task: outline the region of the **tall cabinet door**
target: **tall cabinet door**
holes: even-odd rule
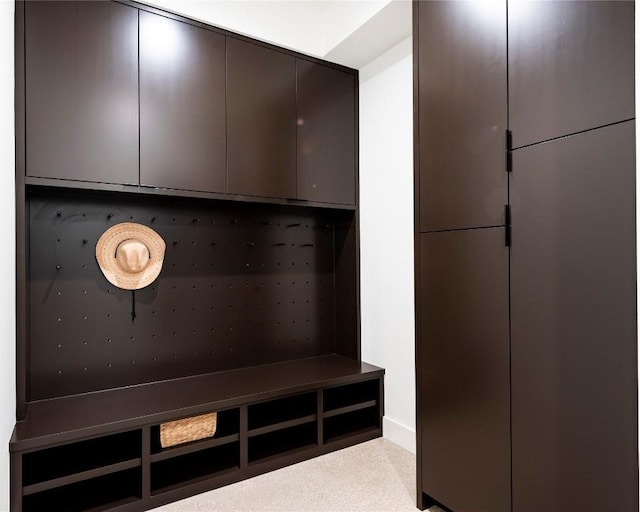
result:
[[[300,59],[296,59],[297,85],[297,198],[306,200],[347,204],[355,204],[356,181],[355,176],[355,89],[356,85],[354,74]]]
[[[498,225],[503,223],[503,207],[507,198],[504,149],[507,114],[507,75],[506,0],[485,2],[469,1],[415,1],[418,26],[417,48],[419,105],[419,163],[419,224],[421,232],[448,229]]]
[[[227,41],[227,125],[228,193],[279,198],[296,198],[296,83],[295,58],[259,45],[246,42],[230,37]]]
[[[419,431],[421,435],[422,490],[432,498],[454,511],[492,512],[510,512],[509,388],[508,275],[508,249],[505,245],[503,227],[424,234],[420,235],[419,287],[420,318],[419,381],[423,387],[417,391],[420,402]]]
[[[142,185],[212,192],[225,192],[226,184],[225,88],[226,72],[225,37],[212,31],[150,13],[140,11],[140,179]]]
[[[25,3],[26,99],[27,176],[111,183],[138,184],[138,10],[115,2],[91,1],[30,1]]]
[[[512,327],[513,479],[514,512],[562,512],[583,510],[638,511],[638,487],[635,228],[634,121],[628,122],[514,151],[512,184],[513,238],[511,265]]]
[[[521,1],[509,2],[509,112],[514,148],[578,132],[635,117],[634,110],[634,1]]]

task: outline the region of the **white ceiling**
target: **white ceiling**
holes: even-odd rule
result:
[[[352,67],[360,68],[411,34],[411,2],[407,0],[143,0],[148,4],[207,23],[281,46]]]
[[[393,0],[371,17],[354,32],[347,37],[323,57],[328,60],[346,65],[355,68],[360,69],[385,52],[407,38],[412,32],[412,2],[405,0]]]

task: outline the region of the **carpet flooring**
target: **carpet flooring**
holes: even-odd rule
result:
[[[389,441],[381,438],[262,475],[155,509],[160,512],[415,512],[415,455]],[[432,508],[430,512],[437,512],[438,508]]]

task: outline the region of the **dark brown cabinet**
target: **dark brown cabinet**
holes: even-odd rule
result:
[[[227,44],[227,147],[228,193],[290,199],[296,199],[296,84],[295,57],[258,45],[228,37]]]
[[[247,200],[258,198],[266,202],[309,201],[352,210],[357,201],[357,72],[238,37],[213,27],[185,21],[153,9],[140,8],[109,1],[34,1],[25,3],[24,40],[24,93],[26,137],[26,173],[28,184],[120,190],[119,184],[134,192],[189,195]]]
[[[638,512],[638,445],[635,193],[634,4],[628,1],[439,2],[415,0],[414,5],[415,155],[416,329],[418,506],[423,509],[437,504],[456,512],[572,512],[584,509]]]
[[[594,510],[638,511],[637,446],[637,387],[635,273],[635,122],[628,122],[516,151],[512,183],[513,239],[511,266],[512,315],[513,457],[514,512]]]
[[[10,511],[146,510],[381,436],[384,410],[383,370],[361,361],[357,181],[357,71],[259,41],[133,1],[15,1],[16,424],[10,442]],[[151,285],[132,294],[108,283],[95,259],[95,244],[104,232],[116,224],[131,221],[151,226],[167,243],[162,272]],[[216,411],[216,435],[163,449],[160,434],[165,423]]]
[[[420,235],[420,340],[419,359],[424,362],[416,370],[421,372],[419,393],[422,470],[420,483],[434,499],[455,511],[510,512],[509,382],[508,281],[508,248],[504,246],[504,231],[501,227]]]
[[[25,48],[26,140],[26,176],[110,183],[138,184],[138,10],[118,3],[97,1],[71,2],[30,1],[25,3]]]
[[[226,65],[225,36],[212,31],[141,10],[140,15],[140,181],[142,185],[210,192],[225,192],[226,182],[225,69]]]
[[[296,59],[297,87],[297,199],[334,203],[355,204],[356,187],[355,172],[355,80],[353,74],[301,59]]]
[[[504,156],[507,115],[506,36],[506,3],[450,2],[426,1],[414,3],[420,28],[416,41],[416,58],[418,62],[419,117],[416,121],[419,131],[419,160],[415,163],[419,170],[419,223],[421,232],[428,231],[498,225],[503,224],[503,208],[507,195],[507,185]]]
[[[384,369],[335,355],[330,355],[194,376],[176,381],[168,380],[91,394],[70,395],[63,400],[41,401],[31,404],[29,418],[17,425],[9,445],[12,463],[12,493],[11,512],[41,512],[47,510],[74,512],[100,511],[127,512],[150,510],[171,502],[380,437],[382,433]],[[165,423],[199,415],[216,411],[217,423],[215,435],[176,446],[162,448],[161,431]]]
[[[509,112],[514,148],[594,128],[634,117],[634,1],[577,1],[521,2],[517,1],[509,3]]]

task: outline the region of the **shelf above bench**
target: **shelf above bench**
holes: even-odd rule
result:
[[[357,207],[353,204],[347,204],[312,201],[297,199],[285,199],[226,193],[205,192],[155,187],[140,185],[130,185],[103,183],[62,179],[31,177],[26,177],[24,183],[28,186],[52,187],[76,190],[84,190],[148,195],[205,199],[210,199],[248,203],[255,203],[298,206],[350,211],[355,211]]]
[[[220,410],[291,394],[314,390],[320,387],[336,386],[383,376],[384,370],[368,364],[336,355],[324,356],[241,369],[81,395],[29,403],[26,420],[17,423],[10,445],[11,452],[26,451],[113,432],[122,431],[174,419],[178,416],[191,416],[214,410]]]

